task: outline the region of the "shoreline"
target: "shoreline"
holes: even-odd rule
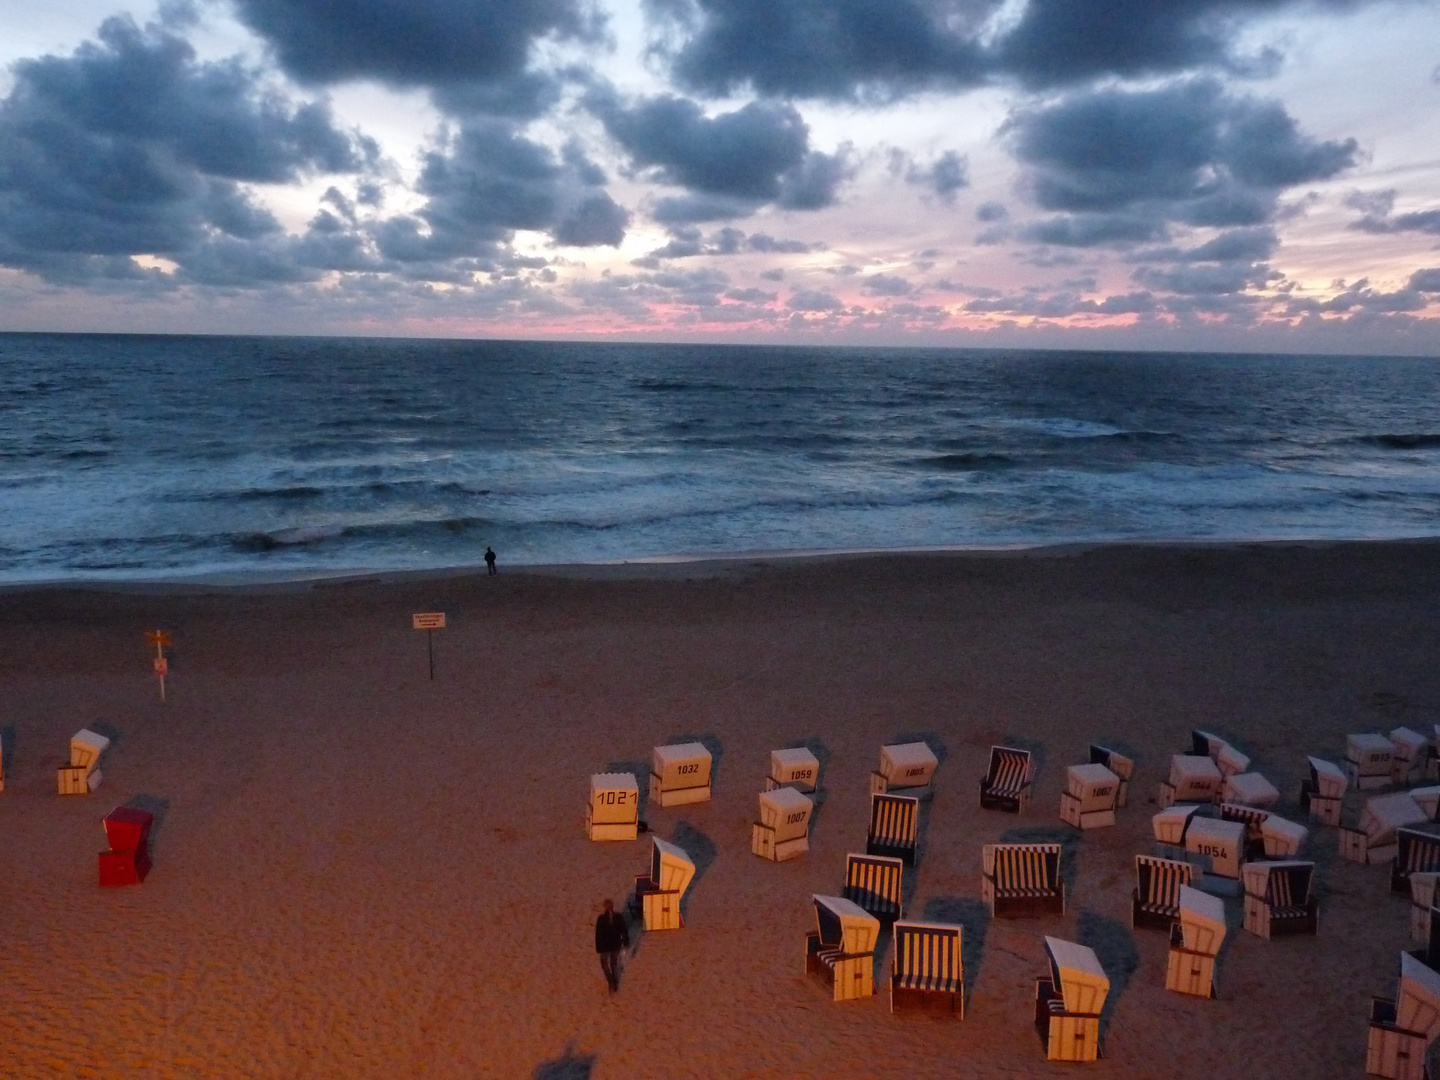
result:
[[[1298,548],[1312,550],[1440,547],[1440,533],[1402,537],[1364,538],[1149,539],[1093,540],[996,545],[949,545],[903,548],[804,549],[745,552],[673,554],[569,563],[500,564],[500,576],[599,581],[616,580],[662,580],[728,576],[744,569],[790,567],[865,560],[986,560],[1071,558],[1096,551],[1232,551]],[[117,579],[95,578],[59,578],[20,582],[0,582],[0,597],[62,592],[129,594],[133,595],[258,594],[464,580],[488,575],[483,563],[414,569],[370,569],[220,572]]]

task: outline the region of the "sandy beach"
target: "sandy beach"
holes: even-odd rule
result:
[[[1392,993],[1399,951],[1408,946],[1407,902],[1388,894],[1388,872],[1339,860],[1334,830],[1313,829],[1307,854],[1319,864],[1320,935],[1265,942],[1240,930],[1235,900],[1214,1002],[1165,991],[1165,934],[1128,925],[1134,854],[1150,851],[1156,784],[1195,726],[1229,737],[1282,792],[1280,812],[1294,818],[1306,753],[1341,759],[1345,733],[1440,722],[1440,542],[1118,546],[1001,553],[878,555],[524,570],[226,587],[35,588],[0,591],[0,726],[6,741],[0,808],[0,1076],[30,1078],[695,1078],[1134,1077],[1361,1077],[1369,995]],[[865,848],[868,776],[882,743],[919,735],[942,756],[906,913],[966,925],[966,1019],[890,1014],[887,995],[839,1005],[802,968],[813,893],[838,893],[847,852]],[[581,829],[589,774],[618,768],[646,774],[652,746],[698,738],[717,750],[713,801],[642,815],[697,858],[683,931],[640,935],[617,996],[606,994],[591,931],[603,898],[623,901],[649,860],[649,842],[590,844]],[[1100,1063],[1049,1066],[1031,1020],[1046,933],[1092,945],[1112,980]],[[1069,901],[1066,917],[991,921],[980,899],[980,845],[1016,836],[1066,840]],[[771,749],[806,742],[821,754],[823,792],[806,857],[776,865],[749,854],[750,827]],[[1057,820],[1065,766],[1084,761],[1087,742],[1105,741],[1137,757],[1136,784],[1116,827],[1079,834]],[[103,814],[132,801],[156,809],[152,873],[143,887],[100,889],[95,880]],[[979,809],[976,784],[996,741],[1033,748],[1040,764],[1032,806],[1024,817]],[[61,799],[53,773],[82,725],[112,737],[99,791]],[[173,631],[168,701],[159,702],[144,630]],[[446,611],[429,681],[425,637],[409,627],[415,611]]]

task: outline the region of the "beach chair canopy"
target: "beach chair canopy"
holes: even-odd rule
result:
[[[1172,756],[1169,782],[1176,790],[1176,797],[1182,799],[1192,795],[1210,796],[1218,790],[1222,779],[1219,769],[1209,757],[1182,754]]]
[[[1259,827],[1267,856],[1279,858],[1298,854],[1309,835],[1309,831],[1305,826],[1271,814]]]
[[[1294,860],[1258,860],[1246,864],[1242,872],[1245,893],[1253,897],[1263,898],[1275,908],[1303,907],[1309,901],[1314,869],[1314,862]]]
[[[1434,821],[1440,814],[1440,786],[1433,785],[1409,789],[1408,793],[1425,812],[1429,820]]]
[[[1396,1023],[1402,1029],[1423,1032],[1429,1040],[1440,1036],[1440,974],[1409,953],[1401,953],[1401,970],[1396,1000]]]
[[[1226,935],[1225,909],[1223,899],[1183,884],[1179,891],[1179,921],[1182,927],[1185,948],[1212,956],[1218,953]]]
[[[688,855],[675,844],[653,837],[651,879],[661,891],[684,894],[695,874],[695,865]]]
[[[770,778],[778,784],[794,784],[806,790],[813,790],[818,782],[819,762],[816,756],[808,749],[802,747],[784,749],[772,751],[770,757]]]
[[[1369,798],[1363,810],[1359,822],[1360,828],[1366,835],[1370,845],[1377,846],[1392,842],[1398,828],[1423,823],[1429,820],[1425,812],[1407,791]]]
[[[153,823],[153,813],[135,807],[118,806],[104,818],[102,824],[109,848],[116,852],[141,851],[147,848],[149,833]]]
[[[758,798],[760,823],[766,827],[774,830],[776,843],[806,835],[813,807],[813,801],[795,788],[781,787],[760,794]]]
[[[1204,756],[1215,759],[1227,744],[1224,739],[1214,734],[1198,729],[1192,729],[1192,754],[1196,756]]]
[[[1216,764],[1223,775],[1228,776],[1247,772],[1250,764],[1250,758],[1231,745],[1226,743],[1215,757]]]
[[[888,784],[893,787],[928,786],[938,765],[938,757],[924,741],[901,744],[885,745],[881,747],[879,772],[884,776]]]
[[[1357,733],[1346,736],[1346,760],[1355,765],[1360,775],[1373,775],[1386,773],[1390,771],[1393,754],[1393,745],[1386,736],[1373,733]]]
[[[1245,847],[1246,835],[1246,823],[1206,817],[1195,817],[1185,833],[1185,846],[1187,853],[1208,858],[1211,872],[1216,875],[1238,880]]]
[[[88,768],[93,767],[110,744],[110,740],[106,737],[88,729],[82,729],[70,739],[70,765]]]
[[[1090,947],[1046,935],[1044,945],[1055,989],[1063,998],[1066,1013],[1084,1015],[1099,1015],[1103,1010],[1110,983],[1094,951]]]
[[[1227,800],[1247,806],[1269,806],[1279,802],[1279,791],[1261,774],[1252,772],[1230,775],[1224,782],[1223,791]]]
[[[709,786],[711,777],[712,757],[708,749],[701,742],[655,746],[652,757],[652,771],[659,779],[662,788],[666,790]]]
[[[1175,845],[1183,845],[1185,833],[1191,818],[1198,808],[1192,804],[1188,806],[1173,806],[1160,811],[1152,816],[1152,828],[1155,840],[1160,843]]]
[[[1348,779],[1337,764],[1311,756],[1307,758],[1310,772],[1311,788],[1322,798],[1342,798],[1348,787]]]
[[[813,894],[819,939],[826,948],[839,948],[848,954],[873,953],[880,930],[880,922],[853,902],[842,897]]]
[[[1427,744],[1426,738],[1418,732],[1403,726],[1392,730],[1389,734],[1389,740],[1392,746],[1393,757],[1412,763],[1423,751]]]
[[[1089,759],[1092,764],[1100,764],[1106,766],[1122,780],[1129,780],[1133,777],[1134,763],[1132,759],[1115,751],[1097,744],[1089,744]]]
[[[1072,765],[1067,768],[1066,783],[1067,793],[1079,801],[1081,813],[1113,808],[1120,779],[1108,766],[1099,764]]]

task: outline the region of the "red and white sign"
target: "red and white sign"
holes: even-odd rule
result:
[[[427,630],[442,629],[446,627],[446,615],[442,612],[433,612],[429,613],[417,613],[412,616],[412,625],[414,630]]]
[[[163,657],[158,657],[153,659],[153,665],[154,673],[162,677],[168,675],[168,659]]]

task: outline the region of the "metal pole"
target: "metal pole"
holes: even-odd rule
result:
[[[432,682],[434,679],[433,634],[433,630],[427,630],[427,648],[429,660],[429,677]]]

